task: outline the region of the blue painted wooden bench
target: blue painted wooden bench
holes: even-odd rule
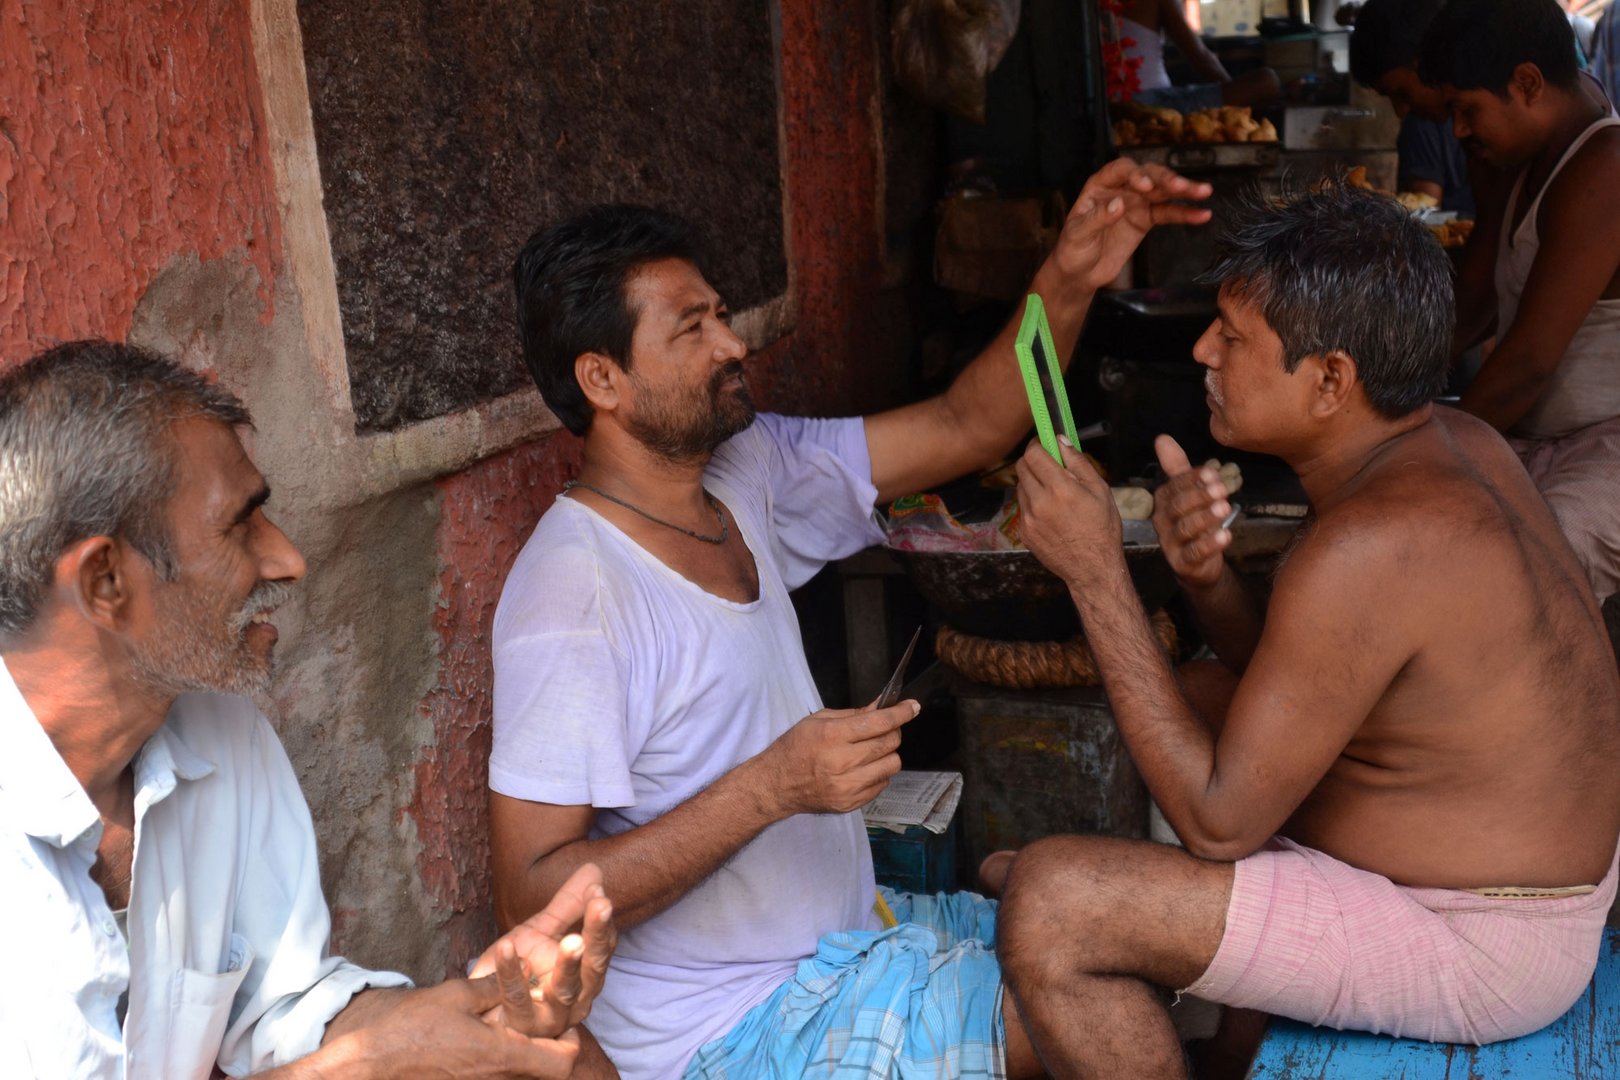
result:
[[[1316,1028],[1283,1019],[1272,1020],[1249,1074],[1251,1080],[1566,1080],[1620,1080],[1620,931],[1609,929],[1605,934],[1593,983],[1567,1014],[1546,1029],[1522,1038],[1483,1047],[1440,1044]]]

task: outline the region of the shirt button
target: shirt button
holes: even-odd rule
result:
[[[109,920],[102,923],[102,930],[107,936],[112,937],[117,936],[117,930],[116,925],[113,921]]]

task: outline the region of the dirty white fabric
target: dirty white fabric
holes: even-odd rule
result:
[[[808,668],[789,592],[827,562],[881,541],[863,422],[764,416],[717,450],[705,476],[705,486],[723,502],[756,560],[761,593],[751,604],[714,596],[667,567],[598,514],[571,498],[560,498],[544,515],[507,578],[493,627],[495,678],[491,787],[504,795],[542,803],[598,807],[592,838],[624,833],[686,801],[822,705]],[[874,930],[875,880],[860,814],[794,816],[767,829],[706,881],[660,915],[622,933],[606,984],[589,1023],[626,1080],[678,1076],[692,1054],[772,994],[831,931]]]
[[[1620,416],[1620,299],[1598,300],[1572,338],[1539,400],[1513,427],[1508,434],[1531,439],[1554,439]],[[1526,174],[1520,173],[1508,202],[1494,271],[1499,328],[1509,328],[1517,317],[1519,304],[1539,251],[1538,219],[1541,201],[1565,165],[1589,139],[1603,129],[1620,124],[1620,118],[1611,115],[1594,122],[1571,143],[1531,203],[1517,229],[1513,229],[1511,215],[1519,200]]]
[[[0,1077],[184,1080],[210,1077],[216,1060],[227,1073],[242,1075],[302,1056],[317,1047],[327,1022],[364,986],[408,986],[403,975],[366,971],[326,954],[330,918],[321,890],[312,823],[298,783],[272,727],[247,699],[209,694],[183,695],[134,761],[136,834],[127,941],[90,873],[102,830],[99,815],[0,663],[0,880],[4,880],[0,954]],[[128,989],[128,1013],[122,1032],[117,1019],[118,999]]]

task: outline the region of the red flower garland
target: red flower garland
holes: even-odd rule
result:
[[[1103,22],[1102,60],[1105,68],[1107,95],[1110,101],[1128,102],[1141,88],[1138,70],[1144,61],[1142,56],[1126,56],[1126,50],[1137,43],[1134,38],[1121,35],[1120,19],[1128,6],[1127,0],[1098,0]]]

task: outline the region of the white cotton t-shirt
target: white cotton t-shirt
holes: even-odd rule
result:
[[[808,668],[789,593],[827,562],[881,541],[862,420],[805,420],[765,414],[717,450],[705,474],[705,486],[727,506],[758,567],[760,598],[744,605],[712,595],[657,560],[599,514],[571,498],[559,498],[538,523],[506,581],[493,625],[494,731],[489,783],[496,792],[519,799],[599,808],[591,837],[616,835],[644,824],[691,797],[822,705]],[[796,816],[768,828],[667,911],[621,934],[608,979],[587,1023],[627,1080],[678,1076],[696,1049],[722,1034],[784,982],[829,931],[876,928],[872,863],[862,819],[854,814]]]

